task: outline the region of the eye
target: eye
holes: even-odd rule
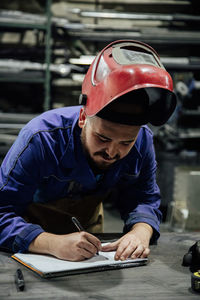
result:
[[[132,144],[134,142],[122,142],[121,144],[125,146],[128,146]]]
[[[99,140],[103,143],[104,143],[108,142],[108,140],[101,137],[98,137]]]

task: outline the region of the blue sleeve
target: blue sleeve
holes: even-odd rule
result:
[[[14,252],[23,252],[27,251],[29,245],[32,240],[44,230],[39,225],[27,223],[22,217],[28,206],[32,201],[40,176],[38,164],[40,164],[41,158],[41,153],[40,144],[36,137],[32,138],[28,140],[26,130],[22,130],[17,139],[7,154],[0,168],[0,246]]]
[[[145,153],[143,153],[140,166],[138,168],[135,174],[126,174],[119,185],[120,195],[119,202],[119,207],[122,219],[123,219],[125,224],[124,228],[124,232],[128,232],[135,223],[142,222],[149,224],[153,229],[152,242],[156,241],[159,237],[159,226],[161,221],[162,215],[159,209],[160,203],[160,191],[158,186],[156,182],[156,172],[157,164],[155,158],[155,153],[152,139],[148,138],[147,142],[144,148],[146,148]]]

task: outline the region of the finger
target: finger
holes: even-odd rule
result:
[[[102,246],[102,251],[106,251],[104,252],[109,251],[115,251],[117,249],[119,242],[120,241],[117,241],[110,243],[106,245]]]
[[[88,242],[84,242],[82,246],[80,246],[89,252],[93,255],[95,255],[98,251],[97,247],[95,247],[92,243]]]
[[[96,254],[98,250],[97,249],[92,243],[85,239],[81,239],[83,240],[80,240],[77,244],[78,247],[82,249],[84,249],[90,253],[92,254],[90,255],[92,255]]]
[[[94,256],[94,253],[92,253],[86,249],[81,247],[79,247],[77,251],[78,251],[79,255],[79,260],[82,260],[90,258]]]
[[[87,232],[85,237],[87,241],[95,247],[95,253],[99,251],[101,251],[102,247],[101,242],[98,238],[91,234],[88,233]]]
[[[143,245],[140,244],[140,246],[139,244],[133,252],[131,256],[131,258],[135,259],[133,258],[139,258],[143,253],[145,249]]]
[[[93,255],[97,252],[97,248],[90,242],[89,242],[87,238],[88,238],[88,233],[84,232],[80,232],[79,234],[78,232],[78,237],[75,245],[76,245],[77,248],[84,249],[89,252]]]
[[[142,254],[141,257],[142,258],[144,258],[148,257],[150,253],[150,249],[149,248],[145,248],[145,249]]]
[[[131,243],[130,242],[126,248],[124,248],[124,249],[121,253],[120,255],[120,253],[116,255],[119,255],[119,259],[121,260],[125,260],[129,258],[129,256],[130,258],[133,252],[134,252],[137,247],[135,244]]]
[[[122,240],[117,249],[115,256],[115,260],[117,260],[121,259],[121,257],[123,253],[127,248],[128,246],[129,248],[130,241],[125,239],[123,240]]]

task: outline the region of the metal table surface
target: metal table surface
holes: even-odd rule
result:
[[[149,263],[145,266],[123,269],[68,276],[52,279],[45,279],[41,278],[37,275],[12,259],[10,253],[0,252],[0,299],[55,299],[68,299],[72,300],[79,299],[101,300],[122,299],[144,299],[161,300],[168,299],[181,300],[200,299],[200,294],[196,293],[191,290],[191,274],[188,268],[181,266],[182,258],[192,244],[200,238],[200,233],[174,233],[163,232],[159,240],[158,245],[151,245],[151,254],[149,258]],[[17,291],[14,279],[14,275],[18,266],[22,269],[25,280],[25,291]]]

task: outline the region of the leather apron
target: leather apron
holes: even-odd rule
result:
[[[81,198],[75,199],[69,197],[46,203],[34,203],[30,204],[28,208],[24,217],[26,221],[34,224],[38,224],[47,232],[58,234],[65,234],[78,231],[77,229],[71,220],[71,217],[74,216],[79,220],[82,225],[88,232],[95,233],[99,233],[103,232],[103,206],[102,202],[108,195],[101,196],[95,195],[88,195]]]

